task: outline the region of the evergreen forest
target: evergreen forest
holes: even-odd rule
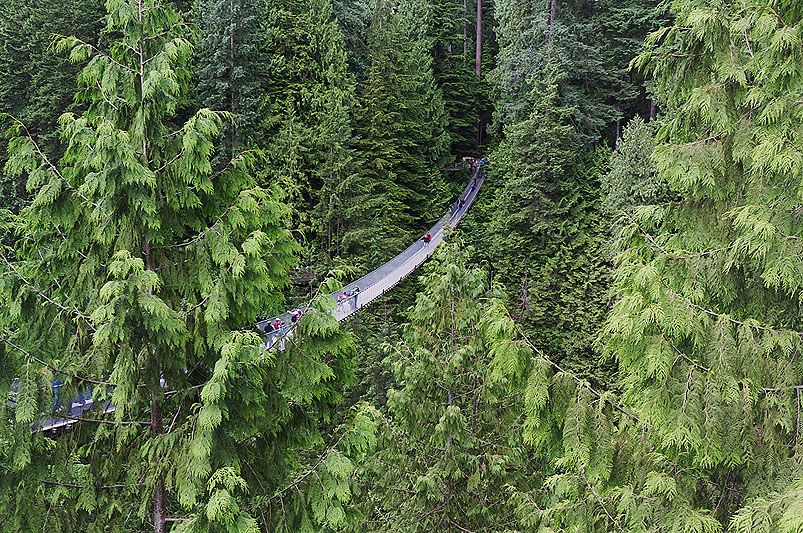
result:
[[[2,0],[0,15],[0,532],[311,533],[427,532],[802,533],[803,521],[803,1],[783,0]],[[410,247],[426,248],[429,260],[347,320],[337,321],[338,291]],[[436,241],[421,240],[470,185],[477,197]],[[296,308],[291,334],[273,346],[261,324]],[[72,405],[90,400],[92,407],[76,414]]]

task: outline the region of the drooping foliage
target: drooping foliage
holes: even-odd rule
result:
[[[524,336],[517,339],[539,356],[529,370],[524,362],[511,366],[528,372],[524,435],[550,464],[542,489],[513,495],[522,526],[531,529],[602,531],[794,531],[800,528],[799,393],[800,389],[799,248],[800,159],[794,145],[798,140],[802,115],[790,97],[801,83],[799,38],[800,8],[782,2],[711,7],[704,2],[675,2],[676,24],[651,36],[652,50],[638,60],[656,78],[658,103],[667,115],[659,129],[655,157],[658,181],[667,183],[671,201],[635,192],[636,199],[654,204],[639,208],[622,230],[617,261],[615,301],[599,340],[619,367],[621,397],[597,390],[577,376],[563,371]],[[627,184],[633,175],[620,174],[614,185]],[[523,359],[505,356],[512,363]]]
[[[198,31],[156,0],[110,0],[106,32],[99,33],[99,1],[9,1],[0,6],[0,111],[12,133],[9,170],[16,196],[5,193],[0,261],[0,530],[311,531],[801,531],[800,407],[801,164],[801,6],[790,0],[675,0],[658,8],[654,0],[483,1],[481,80],[473,70],[477,0],[311,0],[171,2],[200,25]],[[309,307],[284,350],[262,351],[253,319],[285,309],[284,292],[329,293],[334,285],[318,282],[333,265],[366,271],[412,242],[443,212],[464,172],[441,173],[442,166],[489,145],[486,184],[457,234],[477,246],[457,254],[453,243],[424,277],[409,279],[340,329],[329,314],[330,297],[309,298]],[[35,426],[91,392],[97,406],[57,434],[42,434]],[[78,34],[60,43],[74,59],[49,49],[51,32]],[[627,67],[656,23],[667,27],[651,36],[634,70]],[[489,94],[494,104],[493,124],[486,130]]]
[[[682,495],[696,498],[732,531],[795,530],[803,525],[792,500],[801,477],[799,455],[801,352],[800,294],[803,266],[801,262],[799,209],[803,171],[799,149],[803,114],[794,96],[803,84],[800,5],[790,2],[737,2],[718,8],[693,1],[674,4],[676,24],[650,36],[655,50],[641,56],[639,63],[656,77],[659,103],[668,115],[658,134],[655,158],[659,174],[680,200],[642,209],[624,232],[618,270],[619,298],[607,325],[608,349],[620,363],[625,397],[637,407],[643,421],[655,428],[655,447],[682,471],[696,472],[713,486],[689,486]]]
[[[5,117],[17,134],[10,142],[9,172],[26,175],[28,188],[36,194],[33,203],[10,221],[19,238],[13,250],[3,247],[0,283],[2,338],[0,396],[5,398],[0,426],[0,508],[5,530],[165,530],[174,522],[180,531],[294,531],[345,521],[349,454],[361,453],[371,441],[374,413],[369,407],[338,413],[339,388],[349,381],[353,341],[326,312],[334,303],[327,297],[313,303],[298,327],[292,348],[267,353],[252,326],[256,314],[277,308],[298,248],[286,227],[289,211],[272,190],[255,185],[253,160],[247,153],[236,156],[221,172],[212,170],[215,139],[226,130],[227,115],[206,109],[187,112],[191,28],[170,7],[153,0],[110,0],[105,31],[111,40],[108,49],[69,36],[58,41],[73,61],[88,62],[79,76],[79,98],[89,105],[85,114],[64,114],[60,120],[65,155],[59,163],[50,160],[17,118]],[[53,438],[36,429],[46,419],[63,414],[74,397],[91,394],[96,409],[84,413],[72,430]],[[60,384],[57,396],[51,394],[51,382]]]
[[[485,272],[466,265],[462,245],[450,242],[424,277],[425,290],[419,293],[402,341],[392,348],[389,358],[397,385],[388,392],[388,421],[383,429],[379,450],[368,459],[360,474],[370,495],[363,499],[366,519],[354,528],[360,531],[509,531],[514,508],[508,504],[509,485],[527,484],[530,464],[517,433],[521,403],[517,389],[505,385],[490,369],[495,343],[493,327],[483,320],[490,306]]]
[[[56,128],[58,116],[65,110],[79,108],[72,102],[77,87],[75,81],[79,68],[70,64],[67,57],[54,51],[51,35],[70,33],[89,41],[95,41],[98,37],[104,11],[102,0],[37,1],[8,0],[0,9],[0,109],[0,113],[8,113],[23,122],[32,134],[36,135],[42,151],[55,162],[62,154]],[[30,201],[24,181],[0,170],[0,191],[4,206],[17,211]],[[0,139],[0,169],[5,166],[7,159],[7,139],[4,134]]]

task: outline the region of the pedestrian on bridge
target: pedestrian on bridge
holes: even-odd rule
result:
[[[424,246],[428,246],[432,239],[432,237],[431,235],[428,231],[421,239],[423,242],[424,240]]]

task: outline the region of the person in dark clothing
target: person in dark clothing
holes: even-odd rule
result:
[[[430,233],[426,233],[421,239],[423,242],[424,240],[424,245],[426,246],[431,242],[432,238]]]

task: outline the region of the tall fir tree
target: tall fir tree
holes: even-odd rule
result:
[[[283,0],[270,3],[267,9],[267,40],[264,46],[267,56],[267,85],[262,112],[263,146],[272,171],[265,179],[281,182],[296,210],[295,225],[306,237],[314,261],[343,254],[346,248],[345,236],[349,226],[348,204],[350,200],[350,191],[357,164],[352,129],[352,118],[355,102],[355,81],[349,70],[344,38],[333,12],[331,0]]]
[[[370,23],[372,11],[370,0],[332,0],[334,12],[345,38],[350,67],[352,73],[358,81],[362,81],[369,62],[367,40],[367,29]]]
[[[475,156],[478,151],[478,130],[481,104],[480,86],[474,74],[474,59],[472,47],[468,46],[468,36],[466,30],[469,20],[469,14],[464,3],[454,0],[437,0],[430,4],[431,21],[429,24],[433,47],[433,76],[443,95],[444,106],[447,116],[446,129],[450,135],[449,153],[460,156],[467,155]]]
[[[517,119],[504,128],[504,139],[491,155],[491,176],[497,182],[489,216],[485,256],[490,258],[508,289],[509,296],[518,316],[525,322],[539,344],[575,369],[598,379],[604,378],[597,351],[592,348],[594,336],[604,316],[603,296],[606,289],[606,269],[601,247],[605,229],[600,210],[599,179],[607,163],[607,152],[599,150],[583,155],[579,153],[581,145],[571,120],[573,110],[561,105],[560,87],[567,77],[556,46],[548,43],[544,65],[528,75],[529,93],[523,97],[527,110],[508,107],[506,111]]]
[[[0,407],[0,508],[4,530],[124,530],[239,531],[297,531],[327,524],[340,528],[348,518],[350,454],[362,453],[371,440],[374,423],[371,408],[338,414],[339,388],[350,380],[351,336],[338,331],[325,298],[310,305],[288,350],[267,352],[259,348],[263,338],[251,327],[256,314],[282,305],[280,293],[299,248],[285,226],[290,210],[275,199],[276,192],[255,186],[249,154],[238,155],[223,171],[213,171],[214,138],[226,131],[224,114],[203,109],[179,121],[189,84],[190,28],[170,7],[153,0],[109,0],[106,33],[113,40],[108,51],[74,37],[61,39],[59,49],[69,49],[72,61],[88,61],[79,78],[79,97],[90,105],[84,115],[66,114],[60,118],[65,155],[59,163],[52,161],[21,122],[7,117],[18,134],[10,143],[9,171],[26,175],[35,201],[11,221],[19,236],[15,250],[0,249],[3,266],[0,282],[2,339],[0,396],[15,400]],[[35,429],[43,419],[64,414],[73,398],[90,390],[97,410],[81,415],[71,430],[52,439]],[[55,400],[51,393],[51,381],[62,383]]]
[[[526,450],[519,436],[520,427],[521,397],[517,388],[506,386],[501,373],[489,372],[497,332],[484,319],[491,306],[485,271],[467,266],[462,244],[449,242],[428,267],[423,290],[418,295],[402,340],[392,348],[388,361],[395,375],[397,385],[388,392],[388,422],[381,434],[380,449],[368,459],[360,472],[367,492],[363,500],[366,519],[354,528],[359,531],[510,531],[515,518],[514,507],[508,504],[509,486],[527,486],[531,472]]]
[[[365,159],[352,209],[359,229],[352,232],[350,241],[373,265],[401,250],[406,242],[442,214],[446,192],[440,168],[446,160],[449,143],[442,93],[436,85],[432,69],[432,42],[427,27],[431,6],[420,0],[400,0],[377,3],[369,33],[371,64],[360,91],[359,146]]]
[[[658,176],[652,156],[655,146],[655,130],[654,123],[646,123],[638,114],[625,127],[615,150],[611,155],[609,172],[604,175],[602,182],[602,190],[604,198],[604,206],[610,218],[617,218],[623,214],[630,215],[637,206],[661,203],[667,199],[668,192],[665,182]]]
[[[258,136],[259,110],[264,89],[264,77],[265,63],[260,50],[263,34],[263,30],[260,25],[258,4],[241,0],[199,0],[193,8],[203,39],[196,51],[195,67],[196,85],[200,107],[227,111],[232,114],[229,131],[222,139],[222,145],[218,155],[218,165],[231,159],[239,150],[253,143],[252,139]]]

